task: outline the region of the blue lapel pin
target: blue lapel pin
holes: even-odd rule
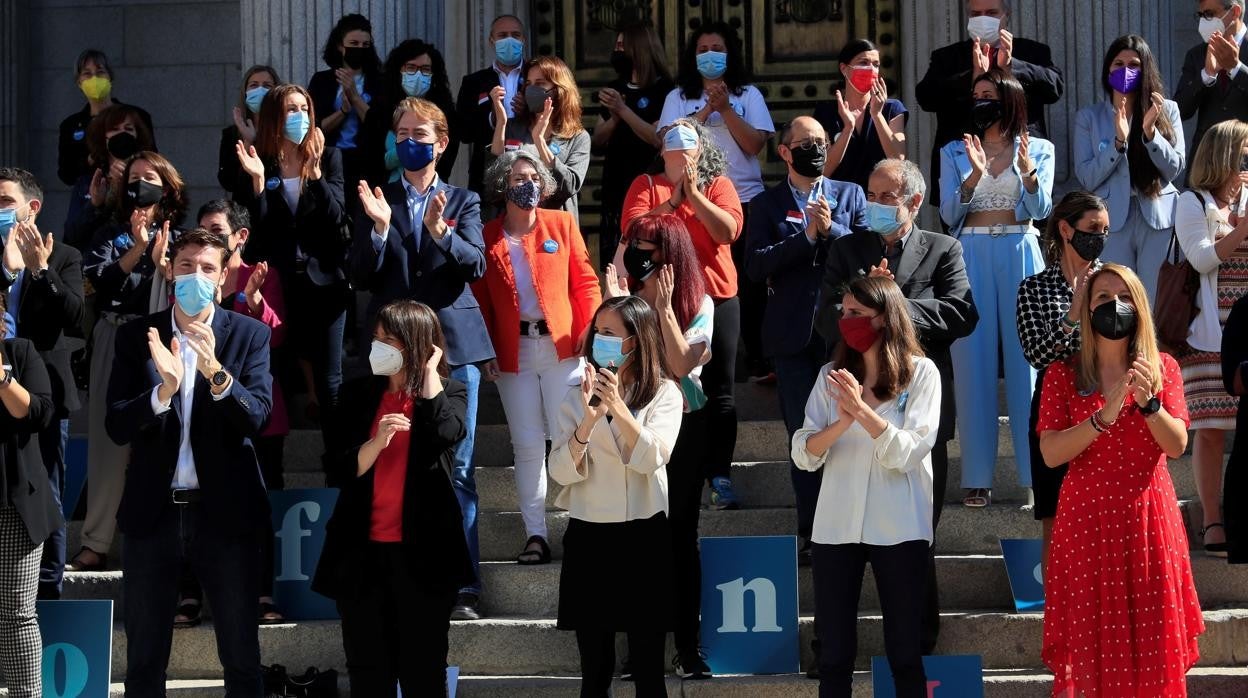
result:
[[[550,254],[554,254],[558,251],[559,247],[558,243],[552,239],[547,239],[543,244],[543,251]]]

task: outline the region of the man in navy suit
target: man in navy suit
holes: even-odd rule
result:
[[[781,411],[790,439],[803,422],[806,402],[821,366],[828,360],[827,345],[813,329],[817,297],[831,240],[865,228],[865,194],[858,185],[821,177],[829,143],[825,130],[813,117],[800,116],[781,129],[777,151],[789,170],[787,179],[756,197],[750,204],[746,245],[746,273],[757,282],[767,284],[768,292],[763,324],[763,350],[775,365]],[[810,538],[822,474],[802,471],[791,464],[790,470],[798,511],[798,535],[803,539],[799,560],[808,565]]]
[[[359,185],[362,213],[358,215],[350,263],[352,278],[357,287],[373,292],[367,315],[370,323],[379,307],[397,299],[417,300],[435,309],[444,334],[451,376],[468,388],[467,435],[457,446],[452,481],[463,512],[464,527],[476,580],[460,591],[451,616],[457,620],[478,620],[481,590],[477,525],[477,495],[472,461],[480,377],[479,365],[494,358],[494,351],[476,299],[467,284],[482,277],[486,268],[478,194],[440,181],[435,167],[450,142],[447,117],[434,103],[418,98],[406,98],[396,108],[393,120],[397,152],[403,171],[401,180],[370,192],[363,182]]]
[[[490,91],[501,84],[505,92],[503,103],[509,120],[517,117],[517,109],[524,110],[523,87],[524,77],[521,73],[527,42],[524,24],[515,15],[499,15],[491,24],[488,40],[494,59],[489,66],[464,76],[456,101],[456,108],[461,141],[472,146],[469,170],[469,189],[481,192],[485,170],[486,154],[493,138],[494,124]]]
[[[1200,17],[1199,28],[1203,41],[1187,51],[1174,98],[1183,119],[1198,117],[1188,156],[1189,164],[1205,132],[1219,122],[1231,119],[1248,120],[1248,69],[1241,60],[1241,53],[1248,30],[1244,20],[1245,0],[1199,0],[1196,11]]]
[[[170,309],[128,322],[119,329],[108,392],[107,434],[117,443],[132,446],[117,523],[126,537],[123,564],[124,623],[127,636],[126,695],[139,697],[164,696],[179,578],[183,563],[189,564],[202,584],[212,610],[219,658],[225,672],[225,696],[262,696],[257,615],[259,584],[257,527],[271,512],[252,442],[268,420],[272,402],[268,327],[256,320],[220,308],[214,301],[227,274],[228,243],[225,237],[197,228],[178,237],[169,247],[173,258],[164,272],[173,283],[176,302]]]

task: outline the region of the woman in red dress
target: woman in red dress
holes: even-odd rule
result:
[[[1045,582],[1046,600],[1042,657],[1055,675],[1053,696],[1088,698],[1187,696],[1185,674],[1199,658],[1197,636],[1205,630],[1191,571],[1188,540],[1165,458],[1177,458],[1186,450],[1188,417],[1179,367],[1171,356],[1159,353],[1145,291],[1137,276],[1127,267],[1107,263],[1089,279],[1080,322],[1091,329],[1079,355],[1051,365],[1045,375],[1038,425],[1041,452],[1050,467],[1071,461],[1060,496]]]

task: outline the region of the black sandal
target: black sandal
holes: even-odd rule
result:
[[[1210,556],[1222,558],[1228,557],[1229,549],[1229,543],[1225,541],[1218,543],[1204,543],[1203,546],[1205,553]],[[1225,531],[1224,523],[1216,522],[1203,527],[1200,531],[1200,535],[1203,539],[1207,532],[1216,527],[1221,528]]]
[[[551,552],[547,542],[542,536],[534,535],[529,538],[524,545],[525,549],[516,558],[517,563],[523,565],[537,565],[550,563],[551,559]],[[535,543],[539,544],[540,550],[535,551],[526,549]]]
[[[182,629],[193,628],[201,624],[202,618],[202,602],[191,599],[182,601],[177,608],[173,625],[174,628]],[[186,619],[181,621],[179,617]]]
[[[258,625],[272,625],[285,623],[286,619],[277,608],[274,603],[261,601],[258,607]],[[276,617],[269,617],[271,615]]]

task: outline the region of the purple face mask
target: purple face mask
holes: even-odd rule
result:
[[[1138,89],[1140,80],[1141,70],[1125,66],[1110,72],[1108,78],[1111,88],[1120,93],[1125,94],[1129,94],[1134,92]]]

